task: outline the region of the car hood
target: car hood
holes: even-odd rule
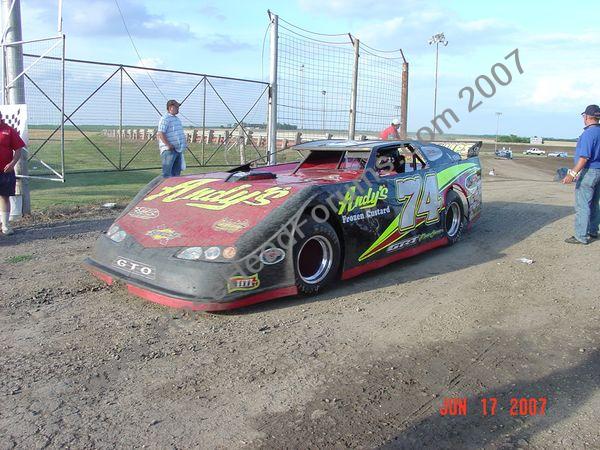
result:
[[[280,180],[240,181],[231,182],[225,181],[226,174],[211,174],[204,176],[193,176],[166,178],[126,210],[116,223],[122,229],[144,247],[174,247],[220,245],[221,246],[234,245],[244,233],[253,228],[275,209],[282,208],[289,199],[303,189],[315,184],[314,180],[302,180],[292,177],[284,183]],[[289,211],[291,215],[296,211]]]

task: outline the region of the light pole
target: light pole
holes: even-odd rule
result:
[[[324,133],[325,129],[325,99],[327,92],[326,90],[322,90],[321,93],[323,97],[322,98],[322,130]]]
[[[429,41],[429,45],[436,44],[436,51],[435,74],[434,99],[433,121],[435,120],[437,113],[437,95],[438,73],[438,63],[439,43],[447,47],[448,43],[443,33],[439,33],[434,35],[433,35]],[[433,132],[433,137],[435,140],[435,126]]]
[[[502,112],[496,112],[497,120],[496,138],[495,143],[495,152],[497,149],[498,140],[499,130],[499,123],[500,117],[502,114]]]
[[[395,116],[397,119],[400,115],[400,105],[395,105],[394,107],[396,111]]]

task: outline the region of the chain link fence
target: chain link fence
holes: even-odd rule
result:
[[[156,128],[160,117],[166,110],[166,100],[173,98],[182,103],[179,116],[184,126],[189,148],[186,157],[188,167],[232,165],[264,157],[266,150],[266,112],[268,100],[268,83],[193,73],[69,59],[65,59],[64,132],[64,166],[66,172],[91,172],[109,170],[130,170],[161,167],[156,137]],[[58,168],[61,164],[60,126],[61,116],[61,97],[60,78],[62,59],[54,55],[24,54],[25,67],[37,60],[25,76],[25,90],[29,113],[30,143],[30,175],[49,175],[49,168]]]
[[[353,77],[357,72],[355,130],[357,138],[362,134],[376,137],[378,132],[390,124],[393,117],[400,117],[403,92],[402,74],[405,61],[401,51],[382,52],[359,42],[349,34],[319,34],[298,27],[279,17],[278,27],[277,90],[278,137],[289,137],[300,132],[303,140],[308,140],[332,136],[338,138],[347,138],[351,119],[352,105]],[[355,46],[358,46],[358,65],[355,64]]]

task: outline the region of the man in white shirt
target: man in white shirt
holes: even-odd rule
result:
[[[162,173],[164,178],[180,175],[182,169],[183,159],[183,152],[187,147],[186,139],[182,124],[180,120],[177,116],[180,104],[175,100],[169,100],[167,103],[167,113],[162,116],[158,125],[157,135],[162,163]]]

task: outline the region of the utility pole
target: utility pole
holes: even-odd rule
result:
[[[3,39],[5,58],[4,100],[6,104],[25,104],[25,98],[24,77],[20,76],[23,72],[23,59],[20,5],[20,0],[2,0],[2,8],[3,28],[4,34]],[[22,214],[29,214],[31,211],[28,178],[18,178],[18,190],[22,198]],[[22,152],[21,157],[15,168],[16,175],[28,176],[27,160],[27,156],[26,152]],[[19,43],[15,45],[8,45],[12,43]]]
[[[437,97],[438,75],[438,61],[439,45],[440,43],[445,46],[447,46],[448,42],[445,37],[443,33],[438,33],[431,37],[429,41],[429,45],[435,44],[436,46],[435,74],[434,99],[433,121],[435,120],[437,113]],[[435,139],[435,126],[433,129],[433,139]]]
[[[500,117],[502,114],[502,112],[496,112],[497,120],[496,138],[495,143],[495,152],[497,149],[498,140],[499,132],[499,123]]]

